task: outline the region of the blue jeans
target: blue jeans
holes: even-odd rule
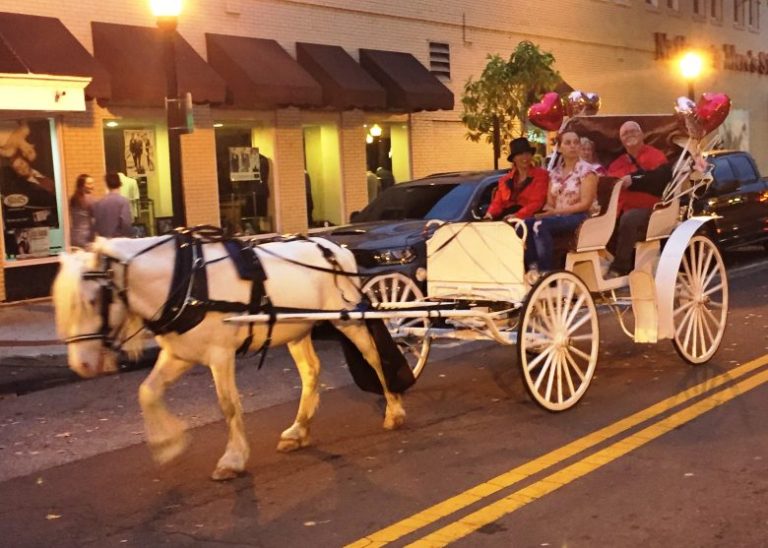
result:
[[[546,271],[554,270],[554,248],[553,237],[559,235],[573,233],[589,215],[585,213],[575,213],[573,214],[552,216],[539,219],[527,219],[526,224],[528,231],[525,253],[525,265],[527,270],[533,263],[537,263],[539,270]],[[533,227],[536,222],[540,223],[536,234]]]

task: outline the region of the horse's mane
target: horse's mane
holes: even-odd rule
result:
[[[84,316],[98,313],[93,306],[86,298],[82,290],[83,273],[99,269],[98,253],[80,250],[72,253],[61,253],[60,258],[60,268],[52,288],[52,296],[55,309],[55,316],[57,332],[61,338],[67,338],[67,325],[79,323]],[[116,335],[117,342],[126,341],[121,348],[133,359],[137,358],[143,350],[143,342],[140,335],[133,336],[141,330],[144,322],[141,318],[126,307],[126,318]]]

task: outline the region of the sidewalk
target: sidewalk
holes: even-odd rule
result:
[[[56,336],[53,304],[50,299],[40,299],[32,301],[0,305],[0,397],[10,394],[23,393],[75,380],[77,376],[66,367],[66,347]]]

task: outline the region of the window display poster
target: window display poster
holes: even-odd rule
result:
[[[233,182],[246,181],[261,181],[260,173],[259,152],[258,147],[229,147],[230,180]]]
[[[46,257],[50,255],[50,236],[48,227],[37,227],[33,228],[16,229],[15,234],[17,258]]]
[[[47,119],[34,120],[0,121],[0,190],[5,228],[10,229],[38,227],[58,227],[57,199],[55,183],[52,177],[54,171],[50,124]]]
[[[749,139],[749,112],[744,109],[735,109],[730,111],[728,116],[722,125],[718,128],[718,134],[722,142],[722,149],[731,150],[749,151],[750,144]]]
[[[155,147],[155,138],[154,129],[127,129],[123,132],[125,147],[126,169],[126,173],[129,177],[136,178],[139,176],[149,174],[155,172],[155,159],[154,155]]]

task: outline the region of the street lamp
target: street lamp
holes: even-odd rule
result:
[[[704,66],[704,60],[702,55],[695,51],[688,51],[681,56],[678,62],[681,74],[688,84],[688,95],[690,99],[695,101],[694,82],[700,75]]]
[[[157,20],[157,25],[162,35],[164,65],[166,73],[166,105],[172,202],[173,214],[173,221],[175,226],[186,226],[185,206],[181,166],[181,143],[180,138],[183,128],[178,127],[178,113],[181,105],[179,96],[175,49],[175,40],[178,18],[182,9],[182,0],[150,0],[151,9]]]

